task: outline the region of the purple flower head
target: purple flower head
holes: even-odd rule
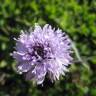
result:
[[[72,58],[70,55],[71,51],[71,42],[68,36],[63,32],[59,29],[56,30],[51,28],[51,26],[47,24],[42,28],[38,25],[36,23],[34,30],[31,30],[31,32],[21,32],[20,38],[16,39],[16,45],[15,50],[12,55],[16,59],[17,63],[18,63],[16,67],[18,72],[21,74],[25,74],[26,78],[26,79],[30,80],[33,79],[38,84],[42,84],[44,80],[46,75],[52,82],[56,80],[58,80],[61,75],[65,75],[65,72],[68,71],[67,65],[71,64]]]

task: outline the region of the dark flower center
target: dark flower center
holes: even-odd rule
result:
[[[44,46],[45,45],[40,44],[36,44],[32,47],[33,49],[32,53],[28,52],[28,53],[30,56],[31,57],[35,57],[35,59],[39,62],[40,62],[45,59],[51,59],[53,58],[49,55],[47,54],[52,52],[51,51],[51,50],[46,50]],[[50,49],[49,46],[50,45],[46,46]],[[34,60],[34,58],[29,59],[32,60]]]
[[[43,58],[44,56],[44,47],[42,46],[34,46],[34,52],[37,52],[38,55]],[[36,55],[36,54],[35,53],[35,55]]]

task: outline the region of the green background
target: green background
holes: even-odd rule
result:
[[[96,96],[96,0],[0,0],[0,96]],[[10,56],[10,53],[13,52],[14,48],[16,42],[12,39],[15,37],[17,38],[19,36],[21,28],[22,29],[24,30],[34,26],[34,23],[38,23],[43,26],[43,25],[47,23],[52,25],[53,27],[60,28],[64,31],[69,35],[73,42],[73,48],[74,52],[73,55],[74,59],[73,63],[69,68],[70,72],[65,74],[67,75],[63,77],[52,86],[47,88],[47,87],[43,88],[43,90],[42,90],[32,83],[32,81],[26,81],[23,76],[20,75],[16,73],[15,67],[16,63],[14,59]]]

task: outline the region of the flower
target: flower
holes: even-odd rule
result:
[[[34,30],[32,30],[29,32],[24,32],[22,31],[18,39],[14,39],[16,40],[16,45],[15,50],[12,54],[14,59],[15,58],[17,62],[18,63],[16,67],[18,72],[21,74],[25,74],[26,79],[29,80],[33,79],[32,80],[36,81],[37,84],[42,84],[44,80],[46,75],[52,82],[59,79],[61,75],[65,75],[65,72],[68,71],[67,65],[68,66],[72,61],[72,57],[70,56],[71,50],[71,41],[67,35],[59,29],[56,30],[51,27],[52,26],[47,24],[42,28],[37,24],[36,23]]]

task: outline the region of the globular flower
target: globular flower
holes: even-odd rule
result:
[[[16,65],[17,72],[21,73],[19,74],[24,74],[27,80],[33,80],[38,84],[42,84],[46,76],[47,74],[47,76],[52,82],[56,80],[59,80],[60,76],[65,75],[65,72],[69,70],[68,69],[67,66],[72,63],[72,57],[70,55],[72,51],[71,48],[71,41],[68,36],[68,35],[64,34],[66,33],[61,31],[63,30],[52,28],[51,25],[46,24],[42,29],[38,24],[36,24],[34,29],[29,32],[24,32],[22,31],[18,39],[14,39],[16,40],[16,44],[15,51],[12,53],[13,57],[14,58],[15,58],[17,62],[17,67]]]

